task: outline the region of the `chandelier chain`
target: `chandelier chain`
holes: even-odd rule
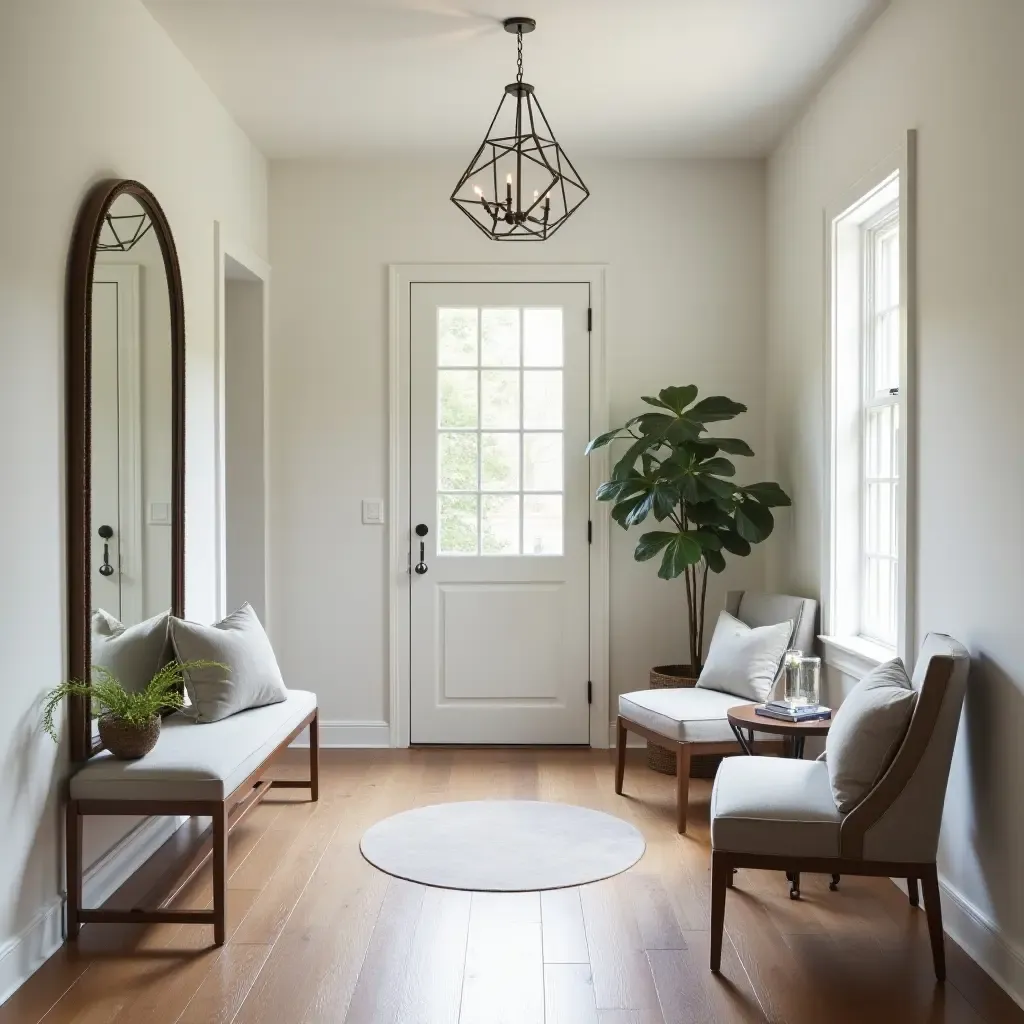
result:
[[[521,83],[523,79],[523,44],[522,31],[521,27],[517,33],[518,50],[517,67],[518,69],[516,79],[518,83]]]

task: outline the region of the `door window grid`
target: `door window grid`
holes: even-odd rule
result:
[[[864,295],[865,301],[862,436],[861,634],[894,647],[897,637],[899,553],[899,341],[900,337],[899,250],[899,206],[894,205],[882,211],[864,230]]]
[[[439,308],[437,328],[438,376],[438,555],[561,555],[563,550],[563,361],[562,312],[560,308]]]

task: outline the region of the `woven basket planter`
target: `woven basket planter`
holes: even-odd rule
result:
[[[650,689],[694,687],[697,682],[690,665],[666,665],[653,668],[650,673]],[[670,749],[648,741],[647,746],[648,767],[665,775],[676,776],[676,754],[674,749]],[[691,758],[691,777],[704,778],[713,778],[721,761],[721,757],[714,755],[699,755]]]
[[[122,760],[135,760],[143,757],[151,751],[159,739],[161,728],[161,718],[155,714],[144,727],[133,726],[114,716],[100,716],[98,726],[100,739],[115,758]]]

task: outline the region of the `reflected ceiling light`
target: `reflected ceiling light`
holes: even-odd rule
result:
[[[590,194],[551,130],[532,85],[523,82],[522,36],[537,27],[534,18],[514,17],[503,21],[505,30],[518,36],[518,69],[515,83],[507,85],[485,138],[451,195],[450,199],[492,240],[537,241],[549,239]]]
[[[148,214],[144,213],[125,215],[113,215],[109,213],[105,216],[96,247],[97,251],[112,251],[129,252],[153,226]]]

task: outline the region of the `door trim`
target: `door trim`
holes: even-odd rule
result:
[[[605,265],[593,264],[393,264],[389,266],[389,460],[387,518],[389,534],[388,579],[389,623],[389,701],[388,718],[391,747],[410,746],[410,674],[409,531],[409,477],[402,469],[409,466],[409,430],[411,385],[409,361],[411,290],[413,284],[454,283],[566,283],[590,285],[592,320],[590,339],[590,436],[608,430],[609,409],[605,343]],[[598,451],[590,460],[592,543],[590,549],[590,681],[593,686],[593,701],[590,707],[590,746],[603,748],[608,746],[609,696],[609,518],[593,497],[597,480],[606,479],[608,468],[608,448]]]

